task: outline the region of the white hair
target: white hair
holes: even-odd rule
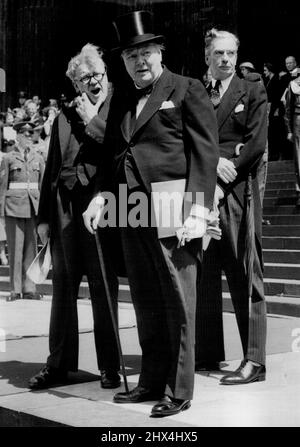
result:
[[[66,74],[73,82],[76,81],[76,71],[78,67],[83,64],[86,64],[89,68],[93,69],[99,60],[103,61],[103,51],[93,44],[88,43],[83,46],[80,52],[74,57],[70,60]]]

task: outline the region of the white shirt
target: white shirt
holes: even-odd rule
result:
[[[219,80],[221,81],[221,86],[219,87],[220,97],[221,98],[222,98],[228,89],[231,81],[235,74],[234,72],[231,76],[223,80]],[[217,81],[213,77],[212,80],[212,87],[214,88]]]

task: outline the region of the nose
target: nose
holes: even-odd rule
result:
[[[138,64],[142,64],[146,61],[145,60],[144,56],[140,53],[137,54],[136,63]]]
[[[229,57],[227,53],[228,52],[224,52],[222,59],[223,62],[226,63],[229,61]]]
[[[90,83],[89,84],[94,86],[95,85],[99,82],[93,77],[90,78]]]

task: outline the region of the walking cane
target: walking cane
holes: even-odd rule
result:
[[[118,328],[115,318],[110,291],[107,278],[106,269],[103,256],[103,253],[98,233],[96,229],[95,236],[96,244],[101,272],[102,274],[105,290],[112,323],[117,343],[117,345],[121,366],[122,375],[123,375],[125,390],[127,394],[129,391],[126,374],[124,360],[120,340]]]

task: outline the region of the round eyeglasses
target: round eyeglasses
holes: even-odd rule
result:
[[[80,82],[84,85],[88,85],[91,81],[93,77],[97,82],[102,82],[103,79],[106,73],[106,67],[105,70],[103,73],[96,73],[88,74],[79,79],[79,83]]]

